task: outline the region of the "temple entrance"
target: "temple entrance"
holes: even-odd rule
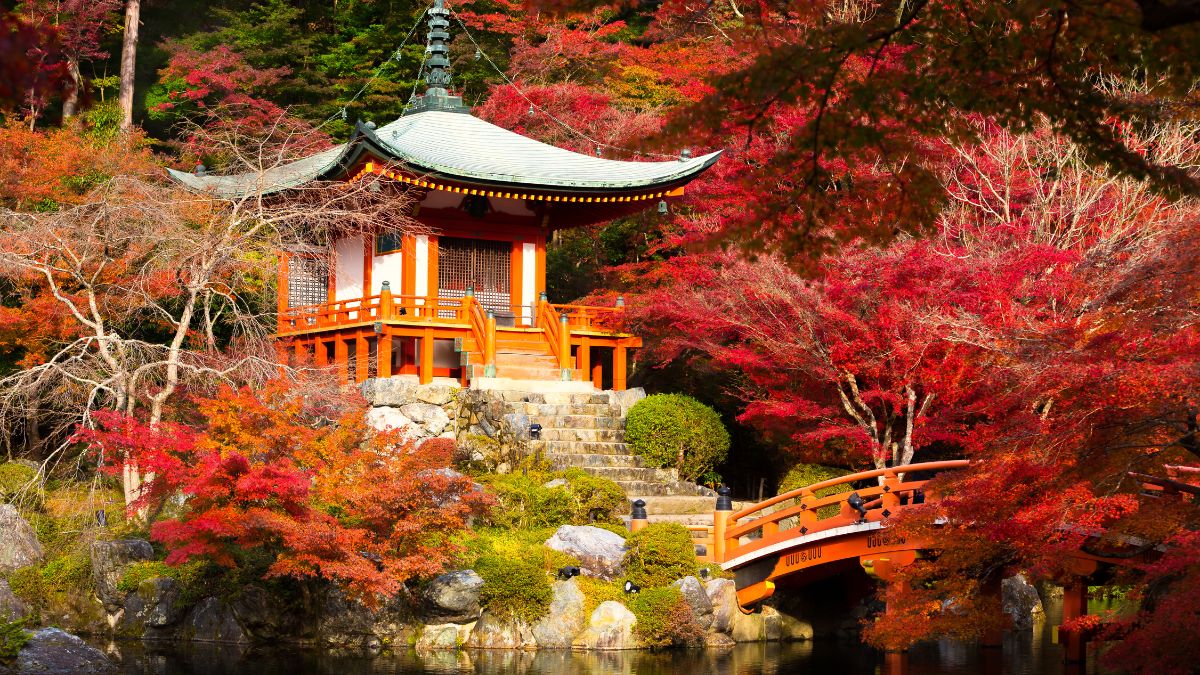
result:
[[[511,299],[511,242],[482,240],[448,237],[440,237],[438,241],[438,296],[446,298],[460,298],[464,296],[468,287],[474,287],[474,295],[483,308],[493,311],[504,326],[505,320],[511,325],[513,314]]]

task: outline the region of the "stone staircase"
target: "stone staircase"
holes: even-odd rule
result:
[[[612,401],[610,392],[559,392],[533,393],[521,391],[498,392],[506,402],[509,412],[527,416],[530,423],[541,424],[540,440],[531,441],[532,450],[540,452],[554,469],[577,467],[593,475],[610,479],[622,488],[630,500],[642,498],[652,505],[661,499],[683,500],[712,511],[715,494],[712,490],[680,479],[676,470],[649,467],[642,458],[631,453],[624,442],[624,407]]]

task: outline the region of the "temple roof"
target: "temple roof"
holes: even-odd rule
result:
[[[494,125],[467,113],[430,110],[405,116],[377,130],[359,123],[350,142],[305,158],[260,172],[222,176],[205,175],[169,170],[171,177],[190,189],[225,198],[272,193],[294,188],[316,179],[336,179],[367,151],[418,175],[436,176],[461,182],[507,187],[542,188],[558,191],[623,191],[649,189],[687,182],[714,163],[721,152],[673,161],[639,162],[604,159],[551,146]]]

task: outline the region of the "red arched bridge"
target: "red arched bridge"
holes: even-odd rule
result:
[[[893,517],[916,505],[937,500],[938,496],[927,486],[928,480],[938,473],[966,468],[967,459],[924,463],[857,473],[809,485],[734,511],[726,488],[718,498],[712,526],[691,526],[703,560],[720,564],[725,571],[733,573],[739,603],[745,612],[774,594],[777,585],[800,586],[858,567],[877,580],[891,581],[894,571],[938,549],[937,541],[913,540],[889,527]],[[1063,622],[1086,613],[1086,591],[1089,579],[1104,567],[1140,562],[1159,553],[1158,549],[1130,539],[1114,540],[1096,533],[1068,562],[1078,581],[1064,589]],[[1187,467],[1168,467],[1172,480],[1132,473],[1142,484],[1143,494],[1181,496],[1187,500],[1200,494],[1200,488],[1173,479],[1176,473],[1200,472]],[[1085,638],[1062,633],[1060,637],[1067,660],[1083,660]],[[632,530],[645,526],[645,513],[636,506]],[[857,486],[853,491],[820,495],[832,488]],[[988,639],[998,645],[999,635]]]

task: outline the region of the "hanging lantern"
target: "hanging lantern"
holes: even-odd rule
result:
[[[528,115],[533,117],[536,113],[534,106],[531,104],[528,110]]]
[[[664,200],[660,200],[658,207],[658,213],[664,215],[669,212],[669,208],[667,202]]]

